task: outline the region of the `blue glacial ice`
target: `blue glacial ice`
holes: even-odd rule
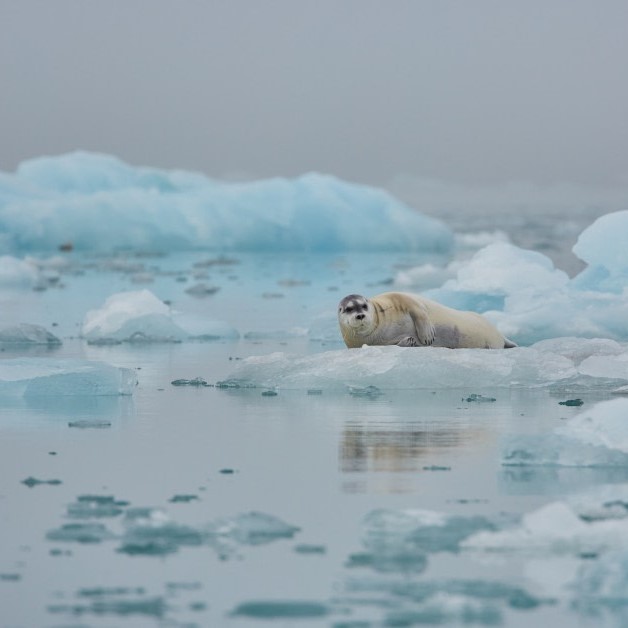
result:
[[[233,340],[239,338],[239,333],[227,323],[173,311],[150,291],[145,289],[138,291],[131,291],[114,294],[107,299],[101,308],[90,311],[86,314],[82,329],[82,336],[91,344],[118,344],[124,342],[179,342],[187,340],[209,340],[228,339]]]
[[[607,373],[599,374],[583,356],[600,353],[619,361],[622,356],[628,356],[628,349],[613,341],[588,340],[580,352],[573,350],[576,339],[566,338],[544,345],[503,350],[451,349],[427,347],[410,349],[393,346],[376,346],[350,350],[338,350],[309,355],[291,355],[281,352],[245,358],[221,383],[233,386],[293,389],[306,389],[311,388],[345,390],[350,388],[374,386],[381,390],[416,389],[522,387],[549,387],[559,385],[585,385],[594,382],[599,386],[618,386],[624,383],[628,373],[622,371],[609,378]]]
[[[0,177],[0,249],[15,252],[56,250],[60,245],[71,243],[75,250],[114,250],[119,248],[185,250],[202,247],[222,250],[279,251],[313,251],[374,250],[449,252],[453,245],[453,234],[442,223],[411,209],[382,190],[341,181],[331,176],[308,174],[292,180],[278,178],[251,182],[227,183],[211,180],[201,174],[133,167],[111,156],[76,152],[54,157],[42,157],[23,162],[14,174],[3,173]]]
[[[605,467],[628,467],[628,433],[626,429],[626,418],[628,414],[628,399],[622,398],[599,402],[584,410],[550,433],[542,436],[532,435],[523,435],[511,436],[505,440],[502,450],[502,464],[507,466],[588,467],[598,468]]]
[[[136,375],[132,369],[117,367],[101,362],[75,359],[32,358],[0,359],[0,397],[35,399],[45,397],[84,397],[132,395],[137,383]]]

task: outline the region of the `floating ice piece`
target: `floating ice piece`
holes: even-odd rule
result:
[[[123,342],[180,342],[186,340],[203,340],[234,339],[239,336],[238,332],[225,323],[188,315],[173,313],[167,305],[160,300],[150,290],[142,290],[117,293],[109,297],[100,309],[87,312],[81,333],[90,344],[115,344]]]
[[[222,537],[228,537],[241,544],[248,545],[258,545],[284,538],[292,538],[300,529],[284,522],[280,519],[271,515],[254,511],[247,513],[241,514],[231,518],[218,521],[207,528],[211,534]]]
[[[580,290],[590,290],[608,292],[623,293],[628,282],[628,250],[626,246],[626,234],[628,234],[628,211],[620,211],[601,216],[590,226],[582,232],[572,250],[577,256],[589,265],[571,283]]]
[[[506,552],[515,551],[533,554],[549,552],[555,554],[596,555],[603,552],[628,548],[628,528],[623,520],[606,519],[589,521],[583,519],[567,502],[559,501],[551,503],[523,516],[521,524],[514,527],[496,531],[481,531],[464,540],[460,545],[465,549]]]
[[[594,561],[589,561],[582,565],[575,580],[570,586],[570,591],[573,595],[572,605],[575,610],[586,615],[600,619],[605,613],[619,614],[614,625],[621,626],[626,625],[626,612],[628,608],[628,551],[623,550],[606,554]]]
[[[70,523],[63,525],[59,528],[51,530],[46,534],[46,538],[51,541],[75,542],[84,543],[98,543],[115,538],[115,536],[105,525],[98,523]]]
[[[620,398],[612,400],[600,402],[578,414],[548,435],[538,436],[514,436],[507,441],[502,452],[502,464],[516,466],[566,466],[599,467],[628,466],[628,398]]]
[[[400,554],[410,549],[426,554],[438,552],[458,552],[461,541],[479,530],[493,530],[497,528],[496,523],[484,517],[478,516],[456,516],[434,511],[414,509],[406,510],[390,510],[381,509],[370,512],[364,519],[363,526],[364,527],[363,542],[366,548],[373,552],[396,553]]]
[[[34,264],[3,254],[0,258],[0,288],[31,288],[36,285],[39,279],[39,274]]]
[[[136,375],[132,369],[115,367],[106,363],[76,359],[26,358],[0,360],[0,396],[33,398],[38,397],[105,396],[132,395],[137,382]]]
[[[402,389],[484,388],[525,386],[538,387],[576,381],[579,375],[578,369],[572,360],[553,352],[521,347],[507,350],[462,349],[454,350],[428,347],[418,348],[404,348],[393,346],[374,346],[351,350],[338,350],[303,356],[294,356],[279,352],[261,356],[251,356],[241,361],[224,381],[222,385],[249,387],[297,389],[325,389],[346,390],[349,386],[357,390],[372,386],[381,390]]]
[[[294,620],[324,617],[328,615],[331,609],[328,605],[314,601],[307,601],[281,600],[269,601],[265,600],[263,601],[250,601],[239,604],[231,613],[232,616],[241,616],[258,619],[290,620]]]
[[[111,156],[78,152],[54,157],[44,157],[23,162],[14,175],[0,176],[0,234],[6,250],[50,250],[71,241],[75,250],[110,250],[122,248],[180,250],[208,247],[223,250],[282,251],[333,251],[353,249],[449,252],[453,245],[453,234],[443,223],[411,209],[383,190],[345,182],[331,176],[308,174],[292,180],[278,178],[252,182],[224,183],[211,180],[200,174],[132,167]]]
[[[112,496],[88,495],[82,495],[76,498],[76,502],[69,504],[67,508],[67,516],[74,519],[107,518],[112,518],[120,515],[124,512],[124,508],[128,506],[130,502],[117,500]]]
[[[23,323],[17,325],[0,329],[0,345],[44,345],[49,347],[60,346],[62,343],[60,339],[41,326]]]

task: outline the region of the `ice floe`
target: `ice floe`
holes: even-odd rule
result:
[[[230,386],[296,389],[311,388],[345,390],[349,387],[362,387],[374,386],[381,390],[508,387],[546,387],[559,384],[584,385],[595,381],[596,385],[619,386],[623,383],[622,372],[615,373],[611,380],[607,374],[595,377],[583,355],[589,356],[597,351],[602,355],[614,354],[616,360],[626,354],[628,350],[617,343],[592,341],[579,352],[574,350],[574,339],[566,338],[563,345],[559,339],[547,346],[520,347],[506,350],[450,349],[427,347],[410,349],[393,346],[374,346],[351,350],[329,351],[311,355],[291,355],[281,352],[245,358],[220,384]]]
[[[170,307],[156,297],[150,290],[145,290],[116,293],[108,298],[100,309],[90,311],[86,314],[82,329],[82,336],[91,344],[116,344],[124,342],[179,342],[187,340],[200,340],[237,339],[240,334],[225,322],[212,320],[197,316],[172,311]]]
[[[22,397],[30,399],[41,397],[79,397],[132,395],[137,383],[135,372],[130,369],[117,367],[101,362],[75,359],[28,358],[0,359],[0,397]]]
[[[275,179],[230,183],[215,181],[197,173],[133,167],[112,156],[80,152],[52,157],[41,157],[23,162],[14,174],[4,174],[0,179],[0,245],[8,251],[54,250],[69,242],[75,250],[111,250],[123,248],[186,250],[202,247],[224,250],[279,251],[327,251],[372,249],[447,252],[453,247],[453,234],[443,223],[411,209],[383,190],[345,182],[331,176],[310,173],[295,179]]]
[[[579,467],[628,467],[628,399],[622,397],[607,401],[602,401],[582,411],[549,434],[539,435],[522,435],[512,436],[506,439],[502,451],[502,464],[510,466],[556,466]]]

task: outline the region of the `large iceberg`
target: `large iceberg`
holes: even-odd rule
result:
[[[72,359],[30,358],[0,359],[0,397],[22,397],[28,399],[43,397],[81,397],[131,395],[137,383],[137,379],[133,370],[114,366],[101,362]]]
[[[454,350],[433,347],[405,348],[394,346],[365,346],[359,349],[329,351],[311,355],[291,355],[281,352],[246,358],[219,384],[225,386],[260,387],[294,389],[312,388],[345,390],[349,387],[375,387],[379,389],[441,389],[445,388],[544,387],[555,385],[575,385],[595,381],[598,385],[617,386],[623,383],[621,372],[612,378],[600,377],[594,379],[581,369],[588,361],[582,357],[588,353],[572,355],[573,339],[567,338],[562,352],[558,341],[547,347],[522,347],[504,350],[464,349]],[[611,344],[617,357],[625,355],[626,350],[617,343]],[[600,343],[591,339],[588,346],[589,352],[595,352]],[[602,340],[603,351],[612,351]]]
[[[453,244],[453,234],[443,223],[414,211],[383,190],[345,182],[331,176],[308,174],[292,180],[278,178],[251,182],[228,183],[211,180],[201,174],[133,167],[111,156],[76,152],[55,157],[42,157],[23,162],[13,175],[5,173],[0,179],[0,250],[16,251],[51,250],[65,244],[79,250],[112,250],[122,248],[184,250],[202,247],[223,250],[282,251],[392,250],[449,252]]]
[[[200,340],[237,339],[240,334],[226,323],[171,311],[170,307],[160,300],[150,290],[142,290],[118,293],[109,297],[100,309],[90,311],[86,314],[82,330],[83,337],[91,344],[118,344],[122,342],[180,342],[186,340]]]

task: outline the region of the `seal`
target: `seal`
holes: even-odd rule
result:
[[[357,348],[363,345],[396,345],[406,347],[431,346],[453,348],[473,348],[496,349],[517,347],[515,343],[504,337],[486,318],[474,312],[457,310],[443,305],[422,296],[396,292],[387,292],[368,299],[361,295],[351,294],[342,299],[339,304],[338,319],[344,341],[348,348]]]

